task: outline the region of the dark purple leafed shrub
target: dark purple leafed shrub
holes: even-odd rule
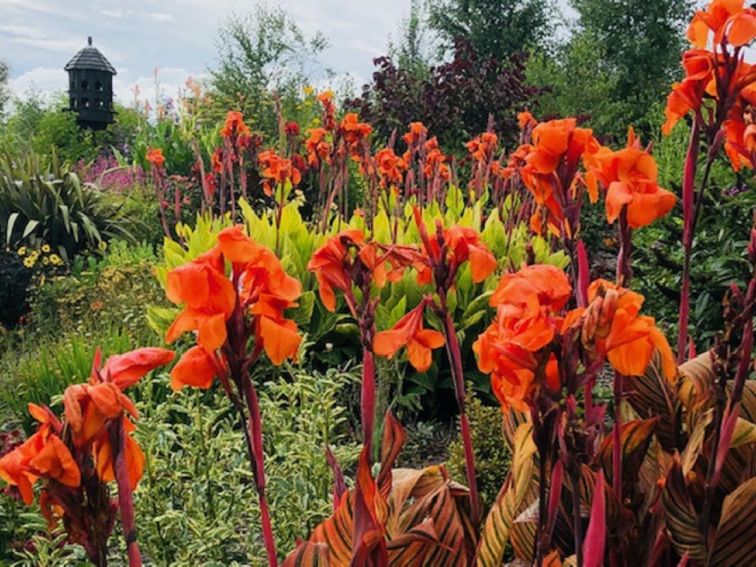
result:
[[[479,57],[469,42],[460,40],[456,43],[452,61],[430,68],[427,78],[421,78],[407,70],[398,68],[390,57],[384,56],[374,60],[377,69],[373,74],[373,83],[364,86],[361,97],[346,102],[347,106],[359,112],[361,119],[371,122],[378,136],[388,139],[393,131],[402,132],[410,121],[421,121],[438,137],[441,143],[453,151],[463,150],[460,140],[467,140],[487,129],[489,116],[493,117],[495,131],[500,135],[507,146],[514,144],[518,137],[517,113],[530,107],[542,90],[525,83],[526,52],[514,54],[506,61]]]

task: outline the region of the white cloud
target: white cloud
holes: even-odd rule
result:
[[[114,9],[112,10],[108,9],[100,10],[100,14],[110,18],[121,19],[126,15],[130,15],[134,12],[130,10],[125,11],[120,9]]]
[[[53,94],[67,89],[67,76],[61,69],[37,67],[15,78],[10,79],[8,84],[10,92],[15,96],[21,98],[31,92],[37,93],[49,100]]]
[[[172,14],[162,13],[146,13],[146,18],[156,23],[169,23],[174,22],[175,18]]]

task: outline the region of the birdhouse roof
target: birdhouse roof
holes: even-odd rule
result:
[[[80,69],[105,71],[114,75],[118,74],[111,64],[101,53],[97,48],[91,45],[91,38],[89,45],[83,48],[68,62],[64,68],[65,71],[70,71],[76,69]]]

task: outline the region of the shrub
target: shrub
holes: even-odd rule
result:
[[[502,433],[502,412],[499,407],[486,405],[473,393],[472,389],[468,389],[467,410],[472,432],[472,440],[475,457],[476,475],[484,510],[488,510],[493,504],[510,468],[511,456],[509,448]],[[460,481],[465,478],[464,446],[458,436],[449,446],[447,465],[451,477]]]
[[[131,239],[130,227],[131,221],[125,217],[118,206],[104,200],[101,192],[93,185],[82,185],[77,175],[56,164],[46,170],[40,167],[40,161],[32,155],[22,163],[0,162],[0,232],[5,235],[6,243],[16,245],[26,244],[37,249],[46,242],[65,259],[71,259],[76,253],[88,249],[94,249],[102,242],[115,237]]]
[[[361,97],[347,102],[347,106],[358,109],[362,118],[370,122],[383,140],[388,139],[394,130],[401,133],[411,121],[420,120],[433,132],[438,134],[439,141],[456,154],[463,152],[462,142],[485,130],[492,116],[495,130],[502,136],[507,146],[515,141],[518,133],[516,114],[532,105],[541,89],[526,85],[524,73],[527,56],[522,53],[512,55],[507,61],[479,56],[469,43],[461,40],[456,43],[452,60],[431,69],[428,78],[417,77],[407,70],[398,68],[388,56],[373,60],[377,68],[373,75],[373,83],[364,86]]]
[[[0,248],[0,325],[7,327],[15,326],[18,322],[20,317],[24,314],[27,301],[27,289],[31,281],[32,272],[24,266],[22,257],[16,252]]]
[[[152,275],[152,266],[155,256],[150,245],[132,246],[122,241],[113,241],[104,258],[78,256],[71,267],[72,274],[48,278],[32,291],[29,319],[30,327],[24,331],[30,335],[53,336],[63,333],[74,333],[84,336],[96,337],[99,329],[117,328],[141,346],[153,344],[157,339],[149,328],[145,312],[145,305],[155,301],[162,295]]]
[[[220,390],[185,392],[178,395],[169,394],[168,376],[161,376],[139,386],[140,427],[137,436],[148,458],[146,472],[136,496],[137,515],[143,520],[140,526],[140,542],[144,555],[155,563],[229,564],[235,561],[245,564],[264,555],[259,526],[258,504],[237,419],[222,400]],[[297,537],[304,537],[311,528],[331,514],[332,475],[325,457],[325,447],[330,445],[340,465],[349,469],[357,459],[358,445],[350,440],[345,425],[346,411],[339,401],[345,388],[357,380],[356,371],[331,370],[324,374],[312,373],[300,368],[288,368],[279,380],[266,382],[260,389],[260,400],[263,412],[268,496],[273,514],[273,523],[281,553],[293,546]]]

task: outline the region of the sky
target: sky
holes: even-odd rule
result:
[[[66,90],[67,80],[63,67],[78,50],[86,45],[87,36],[92,36],[94,44],[118,70],[114,83],[117,100],[125,105],[134,100],[133,87],[139,85],[140,98],[154,100],[154,70],[159,69],[160,93],[173,97],[189,76],[201,79],[216,62],[216,39],[218,28],[232,13],[245,14],[253,10],[254,0],[163,0],[159,2],[144,0],[115,1],[103,0],[0,0],[0,57],[10,65],[10,88],[15,95],[23,95],[31,89],[42,94]],[[319,59],[339,77],[349,75],[353,84],[359,87],[371,78],[373,58],[385,53],[390,36],[396,36],[402,19],[409,14],[409,0],[279,0],[279,4],[290,14],[304,32],[310,34],[320,31],[327,37],[330,45]]]

